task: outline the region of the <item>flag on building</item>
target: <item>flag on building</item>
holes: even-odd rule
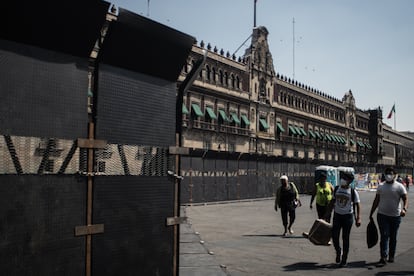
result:
[[[395,113],[395,103],[392,108],[387,117],[387,119],[393,118],[392,117],[393,113]]]

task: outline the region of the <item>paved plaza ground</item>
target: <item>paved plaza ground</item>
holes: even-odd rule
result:
[[[182,206],[182,216],[188,216],[188,223],[181,226],[180,261],[180,275],[202,276],[223,275],[239,276],[258,275],[414,275],[414,205],[410,207],[400,226],[395,263],[389,264],[382,268],[375,266],[379,259],[379,244],[369,250],[366,243],[366,228],[369,221],[369,212],[375,195],[375,191],[360,191],[362,210],[362,226],[358,228],[354,225],[351,232],[351,244],[347,267],[341,269],[334,263],[335,255],[333,246],[316,246],[302,236],[302,232],[309,230],[316,217],[316,208],[310,210],[309,206],[310,196],[301,194],[302,207],[298,208],[296,221],[293,228],[294,234],[284,237],[280,213],[274,211],[274,199],[268,199],[187,206]],[[409,191],[409,200],[414,192]]]

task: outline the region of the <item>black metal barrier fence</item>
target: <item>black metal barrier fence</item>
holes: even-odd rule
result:
[[[177,275],[179,260],[179,208],[177,182],[168,172],[175,170],[177,157],[169,154],[170,146],[177,146],[175,130],[176,81],[196,39],[192,37],[121,8],[116,16],[107,14],[110,3],[98,0],[82,1],[9,1],[2,6],[7,12],[0,20],[0,25],[4,27],[0,33],[0,275],[87,275]]]
[[[181,183],[181,203],[186,204],[247,199],[274,197],[277,189],[280,184],[280,175],[287,175],[290,181],[295,183],[298,189],[300,194],[309,194],[313,191],[315,182],[314,173],[316,167],[321,164],[315,162],[286,158],[282,158],[252,154],[242,154],[238,153],[230,154],[213,154],[213,156],[202,156],[198,153],[191,156],[182,157],[182,162],[181,171],[184,178]],[[354,166],[355,172],[377,172],[375,166],[368,166]],[[330,164],[337,167],[345,164]]]
[[[244,158],[210,159],[199,157],[182,157],[182,165],[181,170],[184,177],[181,183],[181,204],[192,203],[247,199],[272,197],[280,184],[280,176],[285,174],[289,177],[289,181],[294,182],[297,186],[300,193],[309,193],[313,190],[315,165],[308,163],[297,163],[280,161],[276,158],[266,157],[251,156],[247,154]]]

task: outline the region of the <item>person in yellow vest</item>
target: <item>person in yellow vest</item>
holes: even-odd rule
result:
[[[316,206],[318,217],[319,219],[323,219],[329,223],[330,223],[331,215],[328,208],[331,201],[333,197],[333,193],[334,189],[331,183],[327,182],[326,180],[327,176],[325,172],[321,172],[320,176],[320,180],[317,184],[316,182],[315,188],[312,194],[310,202],[310,209],[314,208],[313,207],[313,202],[316,197]],[[329,214],[328,216],[326,215]]]

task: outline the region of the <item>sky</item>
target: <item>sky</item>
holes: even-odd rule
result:
[[[414,23],[414,0],[256,0],[256,26],[265,26],[269,32],[268,41],[276,72],[341,100],[346,92],[351,90],[358,108],[363,110],[383,108],[383,122],[397,131],[414,131],[414,124],[412,120],[414,112]],[[232,54],[236,52],[237,57],[242,56],[245,50],[250,44],[250,39],[244,44],[251,34],[254,26],[254,0],[114,0],[108,2],[192,36],[199,42],[203,41]],[[386,119],[394,104],[396,109],[391,119]]]

